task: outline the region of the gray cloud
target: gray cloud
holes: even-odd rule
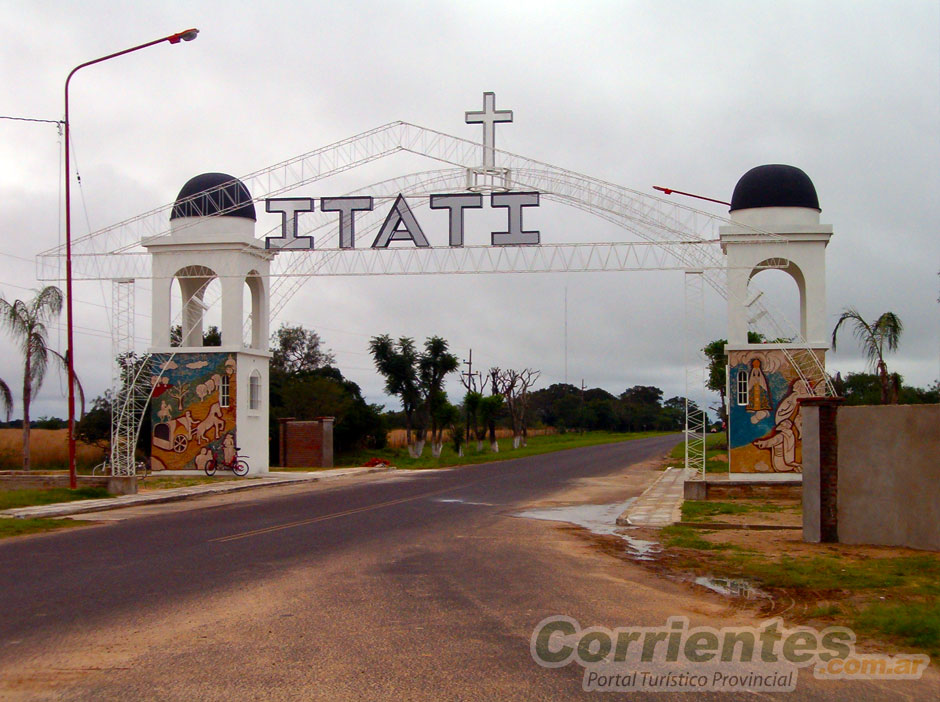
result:
[[[479,130],[463,124],[463,110],[478,109],[484,89],[497,92],[497,107],[515,110],[516,122],[499,129],[497,144],[508,150],[648,192],[655,183],[727,200],[738,177],[755,164],[784,161],[805,169],[817,186],[825,220],[836,227],[828,252],[829,318],[849,304],[872,316],[893,309],[907,324],[900,351],[888,362],[911,382],[924,386],[938,377],[937,240],[940,134],[938,7],[924,2],[806,2],[386,3],[193,3],[186,6],[85,2],[79,12],[72,3],[42,2],[0,7],[4,25],[13,28],[0,51],[0,112],[54,119],[62,113],[62,85],[69,68],[82,61],[192,25],[203,31],[194,43],[161,46],[80,72],[72,85],[74,144],[84,187],[73,214],[79,232],[102,227],[167,203],[191,175],[212,169],[241,175],[398,118],[475,140]],[[365,354],[368,336],[384,332],[418,337],[439,333],[481,364],[542,367],[544,384],[564,379],[563,290],[569,291],[568,379],[618,392],[633,384],[657,384],[669,395],[683,392],[681,275],[672,273],[311,280],[278,319],[318,328],[346,371],[374,401],[382,399],[382,385]],[[26,259],[58,241],[59,149],[55,127],[1,121],[0,292],[11,298],[38,284]],[[77,360],[93,395],[103,390],[111,376],[103,357],[108,326],[102,308],[80,303]],[[397,157],[304,189],[307,196],[335,195],[392,176],[437,166],[413,157]],[[623,235],[588,217],[555,208],[541,225],[544,242],[602,240]],[[858,350],[847,337],[828,365],[846,372],[864,367]],[[64,403],[51,382],[38,400],[37,413],[64,413]],[[726,336],[722,302],[707,301],[711,337]],[[75,296],[96,304],[109,303],[109,289],[85,282]],[[4,339],[0,376],[18,385],[19,370]],[[137,320],[141,349],[150,331],[145,309]],[[780,298],[788,289],[764,276]],[[147,303],[147,284],[141,284],[140,305]]]

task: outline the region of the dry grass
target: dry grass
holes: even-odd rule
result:
[[[388,432],[387,439],[387,447],[391,449],[399,449],[407,446],[405,429],[394,429]],[[542,429],[528,429],[528,436],[535,436],[550,435],[555,433],[554,428],[544,428]],[[497,439],[502,439],[512,437],[512,430],[502,428],[496,430]],[[450,430],[444,432],[444,442],[450,441]]]
[[[68,467],[67,429],[32,429],[30,433],[31,467],[38,470],[63,469]],[[22,468],[22,429],[0,429],[0,469],[13,470]],[[76,462],[79,467],[93,466],[103,460],[104,455],[103,451],[93,446],[78,442],[76,446]]]

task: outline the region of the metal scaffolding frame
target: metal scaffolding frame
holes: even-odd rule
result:
[[[685,470],[697,473],[697,477],[704,479],[706,467],[706,448],[707,414],[705,399],[705,386],[707,362],[703,352],[706,337],[704,328],[704,279],[702,270],[686,270],[684,277],[684,323],[683,327],[685,366],[685,409],[684,434],[685,441],[684,460]]]
[[[452,166],[442,170],[416,173],[387,180],[363,190],[380,202],[400,194],[423,201],[432,193],[525,190],[582,210],[618,226],[638,241],[491,247],[487,246],[365,249],[323,248],[335,233],[335,217],[312,217],[301,235],[318,237],[318,248],[275,259],[271,275],[271,312],[274,317],[311,276],[334,276],[657,270],[685,270],[687,296],[695,290],[697,310],[706,285],[727,298],[726,263],[718,245],[718,228],[732,221],[688,206],[498,149],[499,168],[479,168],[481,144],[403,122],[394,122],[240,177],[256,203],[400,152],[416,154]],[[151,278],[150,259],[140,244],[143,239],[168,236],[173,202],[72,241],[73,276],[77,280],[114,280],[115,349],[133,350],[133,279]],[[134,473],[133,449],[142,414],[150,395],[147,355],[133,374],[125,364],[114,372],[121,394],[112,443],[114,469]],[[835,394],[819,358],[783,317],[772,312],[759,296],[741,303],[752,309],[751,326],[769,339],[787,339],[792,347],[784,351],[798,374],[820,394]],[[227,183],[187,200],[193,212],[209,201],[228,203],[206,214],[220,217],[242,206]],[[55,247],[37,256],[37,279],[45,281],[61,280],[64,247]],[[693,445],[691,460],[704,470],[704,406],[701,415],[686,418],[686,432],[701,433],[701,449]],[[778,260],[770,267],[787,266],[785,238],[755,229],[753,242],[779,244]],[[360,212],[357,235],[363,238],[381,225],[378,212]],[[687,399],[692,389],[692,375],[702,370],[687,370]],[[175,222],[176,230],[188,226],[185,219]],[[116,357],[133,357],[120,350]],[[206,300],[207,309],[217,301]]]

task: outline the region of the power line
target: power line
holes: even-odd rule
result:
[[[34,118],[21,117],[9,116],[0,115],[0,119],[4,119],[13,121],[17,121],[41,123],[47,123],[59,125],[63,125],[65,121],[59,120],[53,120]]]

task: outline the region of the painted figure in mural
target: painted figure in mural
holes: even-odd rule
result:
[[[232,464],[236,456],[237,450],[235,446],[235,438],[233,434],[229,432],[224,438],[222,444],[224,462],[227,464]]]
[[[157,414],[158,418],[162,421],[167,421],[171,418],[172,414],[172,410],[171,409],[165,400],[162,400],[160,409]]]
[[[796,459],[796,443],[801,434],[801,416],[799,412],[799,398],[811,396],[814,392],[806,382],[798,379],[793,382],[788,393],[781,401],[775,414],[775,427],[768,435],[754,441],[753,445],[758,448],[771,451],[771,469],[775,472],[801,472],[801,465]],[[763,465],[766,471],[766,464],[757,464],[758,471]]]
[[[201,444],[207,441],[206,434],[210,431],[214,432],[213,440],[217,440],[221,435],[224,430],[225,424],[220,406],[218,402],[212,404],[206,417],[198,425],[196,429],[196,435],[197,441]]]
[[[193,436],[193,428],[197,421],[193,418],[190,410],[186,410],[183,415],[177,418],[177,425],[181,426],[185,431],[188,440],[192,440]]]
[[[231,376],[235,373],[236,366],[236,362],[233,356],[229,355],[225,362],[225,371],[226,375]]]
[[[751,418],[751,422],[756,424],[769,415],[772,407],[768,384],[759,359],[755,358],[750,361],[750,370],[748,374],[748,399],[746,407],[747,411],[754,413]]]
[[[203,447],[193,459],[195,466],[198,470],[203,471],[207,462],[212,458],[212,453],[208,447]]]

